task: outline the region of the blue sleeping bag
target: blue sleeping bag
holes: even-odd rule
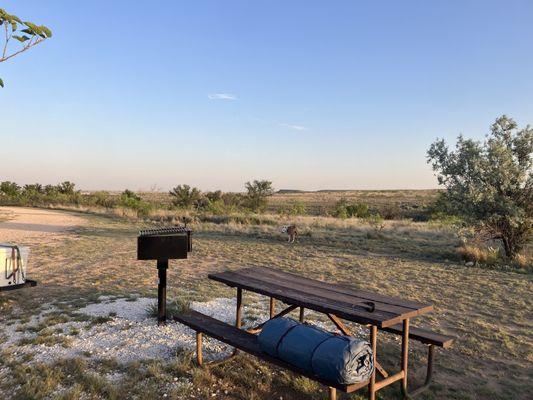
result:
[[[351,337],[337,335],[307,324],[302,324],[290,318],[276,318],[267,322],[259,335],[258,340],[262,351],[270,355],[326,380],[342,384],[352,384],[368,380],[372,374],[374,369],[372,351],[368,343]]]

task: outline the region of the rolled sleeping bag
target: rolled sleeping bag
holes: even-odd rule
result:
[[[312,361],[313,371],[323,378],[343,384],[353,384],[369,380],[374,370],[372,350],[368,342],[347,336],[333,335],[334,336],[325,341],[315,350]]]
[[[307,324],[301,324],[291,318],[275,318],[265,324],[258,338],[259,344],[263,352],[280,359],[305,371],[310,372],[325,380],[347,385],[368,380],[374,371],[372,352],[371,348],[367,342],[350,337],[337,335]]]
[[[282,317],[272,319],[266,322],[261,331],[258,340],[262,351],[274,357],[278,358],[278,345],[285,334],[288,330],[298,325],[298,322],[290,318],[280,318]]]

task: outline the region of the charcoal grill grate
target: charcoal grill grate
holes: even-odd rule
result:
[[[188,228],[183,226],[177,226],[175,227],[167,227],[151,229],[140,230],[139,232],[139,236],[148,236],[167,235],[179,233],[188,233],[192,231]]]

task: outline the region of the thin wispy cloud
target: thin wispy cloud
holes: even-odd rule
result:
[[[229,101],[237,100],[237,96],[233,94],[227,93],[216,93],[212,94],[208,94],[208,98],[212,100],[231,100]]]
[[[280,123],[279,126],[287,128],[298,131],[305,131],[309,130],[305,127],[300,125],[289,124],[287,123]]]

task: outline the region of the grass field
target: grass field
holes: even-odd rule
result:
[[[331,213],[339,200],[344,199],[351,203],[367,204],[371,210],[385,216],[389,213],[392,219],[410,218],[417,217],[423,214],[429,205],[433,203],[438,195],[438,190],[382,190],[376,191],[368,190],[306,191],[280,190],[268,198],[267,212],[275,214],[283,210],[289,209],[298,204],[304,204],[306,213],[315,216]],[[145,200],[165,206],[171,205],[171,196],[165,192],[141,192],[141,197]],[[117,197],[121,194],[117,192],[112,194]]]
[[[435,383],[420,399],[529,399],[533,392],[532,295],[532,274],[504,270],[467,267],[458,260],[455,248],[459,243],[451,230],[435,224],[387,220],[382,231],[358,219],[341,221],[331,218],[297,217],[302,234],[297,244],[288,245],[275,226],[253,226],[234,224],[194,224],[194,251],[189,260],[172,262],[169,271],[169,297],[184,297],[198,301],[235,296],[234,291],[206,279],[208,272],[264,265],[322,280],[345,282],[382,293],[434,304],[436,311],[411,323],[458,337],[453,349],[437,352]],[[126,298],[155,295],[156,270],[152,262],[136,262],[136,233],[142,224],[96,215],[80,214],[82,225],[50,241],[41,238],[32,242],[31,277],[41,282],[39,287],[0,295],[0,320],[4,328],[16,324],[17,331],[28,335],[26,341],[3,349],[0,361],[0,399],[159,399],[165,397],[175,399],[324,399],[327,395],[324,388],[310,381],[257,362],[254,358],[242,355],[229,363],[209,370],[196,369],[189,353],[177,351],[177,356],[169,361],[140,359],[129,363],[121,363],[103,354],[82,354],[72,358],[61,358],[45,363],[36,360],[36,354],[21,350],[28,345],[38,353],[40,346],[67,346],[76,332],[65,333],[53,329],[66,321],[76,321],[84,326],[109,323],[115,316],[88,319],[75,311],[81,307],[98,301],[100,295],[110,295]],[[400,350],[398,338],[381,334],[377,354],[385,368],[393,370]],[[423,379],[424,346],[413,343],[410,357],[412,371],[411,382]],[[400,399],[398,385],[379,392],[380,399]],[[51,306],[56,309],[37,324],[33,317]],[[268,300],[244,295],[247,304]],[[288,194],[278,200],[287,201],[306,194]],[[364,391],[340,398],[364,398]],[[0,336],[7,340],[5,328]]]

